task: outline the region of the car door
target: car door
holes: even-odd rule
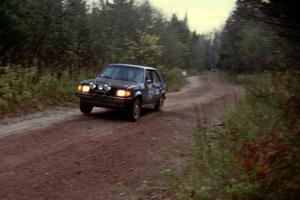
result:
[[[154,99],[153,97],[154,102],[160,101],[158,100],[161,98],[162,94],[163,87],[163,83],[161,79],[161,78],[157,72],[158,71],[153,70],[151,71],[153,80],[154,94]]]
[[[146,72],[146,76],[145,85],[147,93],[146,96],[146,102],[147,104],[152,103],[155,101],[155,89],[153,81],[153,78],[151,70],[148,70],[147,68]]]

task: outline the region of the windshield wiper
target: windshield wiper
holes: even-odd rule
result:
[[[101,77],[108,78],[109,79],[113,79],[113,77],[104,75],[101,75]]]
[[[118,78],[117,80],[128,81],[139,82],[135,80],[126,79],[122,79]]]

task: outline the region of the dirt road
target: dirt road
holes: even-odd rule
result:
[[[191,77],[187,86],[179,92],[169,94],[163,111],[157,113],[150,110],[145,110],[141,119],[135,123],[128,122],[121,112],[102,109],[97,109],[89,116],[84,116],[76,109],[62,108],[34,114],[21,118],[0,121],[0,199],[42,200],[46,199],[79,200],[87,199],[108,200],[128,199],[129,194],[138,193],[145,185],[154,183],[163,166],[176,167],[192,145],[192,137],[196,130],[197,124],[197,116],[201,115],[211,123],[217,122],[221,117],[224,108],[234,103],[241,89],[223,82],[215,75],[207,74],[199,77]]]

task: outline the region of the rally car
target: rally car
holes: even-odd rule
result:
[[[140,117],[142,107],[146,105],[153,105],[153,107],[157,112],[162,107],[166,98],[166,85],[161,76],[155,68],[128,64],[110,64],[94,79],[81,81],[77,88],[75,95],[80,98],[80,111],[85,114],[90,114],[94,106],[95,107],[99,107],[115,109],[121,109],[126,110],[130,120],[135,121]]]

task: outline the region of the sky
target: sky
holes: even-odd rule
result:
[[[236,0],[149,0],[153,5],[164,13],[169,18],[173,13],[177,14],[182,20],[187,12],[189,21],[189,25],[192,30],[201,33],[207,33],[219,28],[224,25],[231,12],[234,8]],[[98,2],[98,0],[86,0],[89,2]],[[138,0],[141,2],[142,0]]]

